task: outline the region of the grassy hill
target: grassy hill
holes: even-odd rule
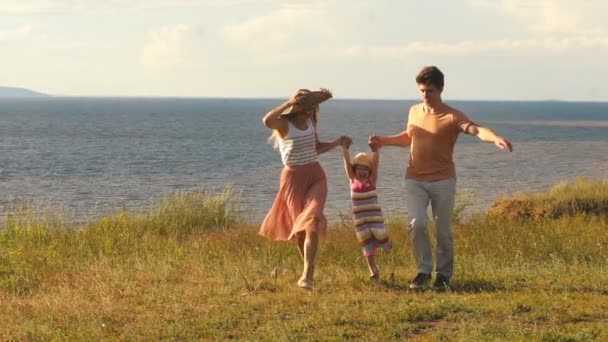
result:
[[[388,228],[395,245],[393,253],[378,256],[384,279],[378,284],[368,281],[365,265],[349,222],[332,226],[320,249],[314,290],[308,291],[295,287],[302,265],[294,244],[269,242],[257,235],[257,225],[247,223],[235,208],[238,197],[229,190],[219,195],[200,193],[178,194],[146,212],[135,214],[124,212],[76,227],[60,211],[39,214],[29,206],[15,207],[0,233],[0,337],[4,340],[217,340],[375,340],[550,341],[608,341],[608,222],[604,215],[571,213],[557,217],[521,218],[503,218],[479,213],[456,223],[456,267],[452,290],[447,292],[413,292],[406,288],[415,271],[403,218],[390,218]],[[575,184],[567,190],[554,191],[552,195],[570,198],[580,191]],[[608,183],[593,183],[602,195],[608,192]]]

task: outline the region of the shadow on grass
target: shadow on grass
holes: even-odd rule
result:
[[[390,276],[384,279],[380,279],[379,281],[374,282],[376,285],[381,287],[387,290],[396,291],[409,291],[409,284],[397,279],[394,275],[394,273],[391,273]]]
[[[502,283],[494,281],[494,282],[481,279],[477,279],[475,280],[458,281],[451,284],[449,291],[455,293],[476,293],[491,292],[504,291],[508,289]]]
[[[471,280],[459,281],[452,283],[449,289],[439,289],[431,287],[429,290],[440,292],[465,293],[476,293],[491,292],[504,291],[508,289],[501,282],[481,280],[480,278],[476,280]],[[409,288],[409,281],[406,281],[396,278],[392,275],[375,283],[378,286],[386,290],[391,291],[420,292],[420,290],[414,290]]]
[[[396,278],[392,276],[376,281],[372,281],[370,285],[376,286],[377,288],[385,291],[398,292],[418,293],[430,291],[441,293],[447,292],[448,293],[479,293],[505,291],[509,289],[501,282],[480,280],[471,280],[459,281],[452,283],[449,289],[445,289],[435,288],[431,286],[425,290],[417,290],[411,289],[409,281]]]
[[[604,296],[608,296],[608,288],[603,288],[605,289],[595,287],[593,286],[583,286],[579,287],[573,286],[561,286],[555,288],[556,291],[562,293],[574,293],[595,294]]]

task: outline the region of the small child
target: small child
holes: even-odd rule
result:
[[[362,249],[363,254],[366,259],[370,273],[370,279],[376,281],[380,279],[380,273],[376,261],[375,255],[378,248],[382,247],[386,253],[392,249],[392,244],[385,230],[384,222],[382,212],[377,198],[376,185],[378,175],[379,155],[379,147],[373,144],[369,144],[373,152],[371,156],[366,153],[358,153],[353,159],[351,164],[348,144],[342,144],[345,171],[350,181],[353,216],[357,239]]]

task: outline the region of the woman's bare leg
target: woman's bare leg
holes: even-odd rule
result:
[[[306,232],[303,231],[296,234],[298,245],[298,250],[301,256],[303,261],[305,261],[305,248],[304,248],[306,236]]]
[[[313,286],[314,271],[314,266],[316,254],[318,247],[319,240],[317,232],[307,232],[304,241],[303,256],[304,254],[304,265],[303,274],[297,284],[301,287],[309,288]]]

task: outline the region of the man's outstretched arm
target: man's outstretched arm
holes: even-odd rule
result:
[[[407,130],[405,130],[399,134],[388,136],[370,136],[368,143],[379,146],[392,146],[405,147],[411,145],[411,138]]]
[[[475,136],[481,140],[487,142],[491,142],[495,144],[498,148],[512,152],[512,144],[508,140],[503,137],[496,134],[492,129],[485,127],[472,124],[467,127],[466,132],[468,134]]]

